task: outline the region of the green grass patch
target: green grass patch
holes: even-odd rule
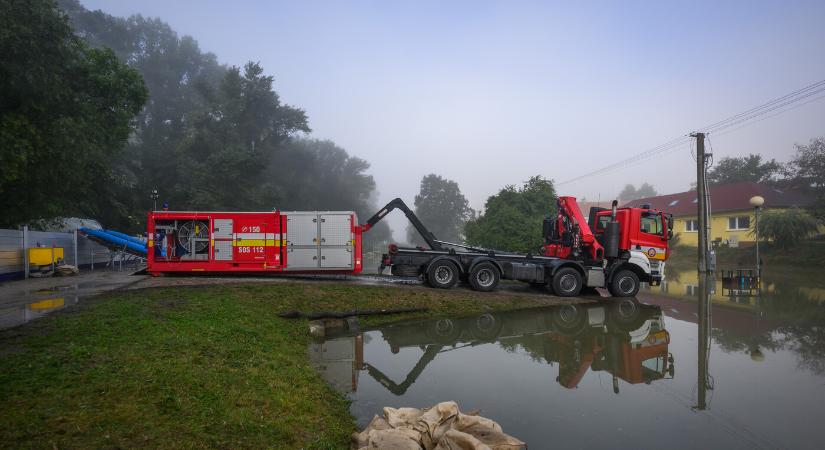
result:
[[[286,310],[314,311],[427,306],[431,311],[415,316],[471,313],[537,306],[548,302],[537,297],[501,294],[477,295],[470,291],[439,291],[431,289],[313,283],[278,283],[264,284],[165,288],[113,293],[87,301],[73,311],[60,312],[26,325],[0,332],[0,446],[7,448],[111,448],[115,447],[178,448],[212,447],[299,448],[346,448],[355,425],[346,400],[327,385],[307,362],[306,347],[309,341],[307,320],[278,318],[276,313]],[[370,317],[368,325],[403,318],[398,316]]]

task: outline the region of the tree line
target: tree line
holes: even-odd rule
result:
[[[84,8],[77,0],[0,0],[0,51],[0,164],[0,226],[11,227],[44,217],[79,216],[94,218],[109,227],[135,232],[142,230],[146,211],[152,208],[151,190],[159,190],[160,200],[172,209],[251,210],[291,209],[349,209],[365,216],[375,210],[375,181],[367,172],[370,164],[330,142],[308,138],[309,120],[303,109],[281,102],[272,78],[257,61],[240,68],[220,64],[214,54],[201,51],[193,37],[179,35],[163,21],[135,15],[124,19]],[[369,233],[372,240],[389,240],[390,229],[383,223]]]

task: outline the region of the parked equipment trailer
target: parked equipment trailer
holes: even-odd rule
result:
[[[259,212],[186,212],[157,211],[149,213],[147,230],[148,238],[147,272],[153,275],[176,272],[208,272],[231,273],[243,272],[280,273],[335,273],[354,274],[362,271],[361,246],[361,230],[355,213],[350,211],[281,211]]]
[[[558,197],[557,217],[545,219],[543,230],[545,244],[534,254],[517,254],[439,241],[400,199],[395,199],[363,225],[364,232],[394,209],[402,209],[429,247],[403,248],[391,243],[388,253],[383,256],[382,266],[391,268],[392,274],[399,276],[423,276],[431,287],[450,289],[460,281],[467,281],[473,289],[480,291],[492,291],[502,279],[523,281],[546,287],[550,292],[560,296],[577,296],[584,287],[606,287],[614,297],[634,297],[643,281],[655,285],[661,282],[668,253],[668,241],[672,236],[672,219],[670,215],[650,208],[618,208],[615,200],[611,209],[591,208],[589,222],[585,219],[574,197]]]

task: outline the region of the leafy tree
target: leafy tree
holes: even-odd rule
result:
[[[760,217],[759,226],[760,237],[769,239],[775,246],[786,249],[798,243],[802,240],[816,233],[818,228],[818,224],[816,219],[804,210],[795,207],[782,211],[768,211]]]
[[[825,221],[825,137],[820,137],[811,140],[808,145],[796,144],[796,154],[789,164],[787,170],[792,185],[811,192],[816,196],[816,203],[812,209],[815,216],[821,221]]]
[[[651,197],[658,195],[653,186],[645,182],[637,190],[633,184],[626,184],[625,186],[618,196],[619,201],[623,203],[633,200]]]
[[[158,188],[162,201],[168,201],[171,208],[226,209],[353,209],[364,219],[375,211],[375,182],[366,173],[368,162],[350,156],[331,142],[289,138],[309,129],[304,111],[282,104],[273,88],[273,78],[264,74],[259,64],[251,63],[242,68],[226,67],[217,62],[215,55],[201,51],[193,37],[177,35],[165,22],[136,15],[126,18],[113,17],[100,11],[88,11],[75,0],[59,0],[79,34],[94,46],[111,46],[121,59],[142,73],[150,92],[149,101],[137,121],[136,130],[123,157],[115,161],[115,169],[127,187],[114,194],[125,205],[120,214],[125,224],[140,229],[128,216],[143,218],[151,202],[147,193]],[[389,227],[383,223],[367,233],[366,240],[387,241],[390,235]]]
[[[484,213],[466,223],[465,230],[468,244],[507,251],[537,253],[543,242],[542,229],[543,220],[546,216],[555,214],[557,197],[552,182],[539,176],[533,176],[520,188],[510,185],[505,187],[496,194],[487,199]]]
[[[132,129],[132,120],[146,101],[146,89],[139,74],[121,62],[111,50],[104,48],[90,48],[74,34],[67,19],[50,0],[23,1],[2,0],[0,6],[0,102],[0,226],[11,226],[33,219],[63,215],[105,216],[120,206],[107,194],[118,187],[120,180],[110,169],[110,162],[123,147]]]
[[[742,182],[750,182],[763,183],[775,181],[777,177],[781,172],[782,166],[774,159],[763,161],[762,156],[758,154],[751,154],[745,157],[724,157],[708,171],[707,178],[709,184],[715,185]]]
[[[266,170],[269,159],[277,153],[284,140],[298,131],[310,131],[303,111],[280,103],[278,95],[272,89],[273,77],[264,75],[260,64],[248,62],[242,74],[238,67],[230,68],[217,88],[202,87],[204,97],[208,99],[206,107],[192,113],[186,132],[186,137],[169,157],[169,163],[175,171],[168,183],[173,183],[169,192],[170,203],[181,209],[201,209],[248,210],[259,209],[273,200],[273,182],[279,180]]]
[[[117,201],[120,207],[108,218],[100,218],[108,226],[136,230],[142,229],[146,211],[152,205],[148,193],[153,189],[159,189],[162,201],[181,206],[174,191],[179,167],[177,152],[189,135],[195,115],[209,107],[209,98],[203,94],[216,91],[228,68],[217,62],[215,55],[201,52],[195,40],[188,36],[179,37],[165,22],[136,15],[126,18],[117,18],[99,11],[88,11],[76,0],[57,0],[60,7],[69,16],[77,34],[93,47],[111,47],[120,59],[140,72],[149,91],[149,99],[136,121],[136,127],[125,151],[111,161],[112,171],[120,182],[109,196]],[[206,184],[208,179],[198,184]]]
[[[430,174],[423,177],[420,186],[420,192],[414,199],[415,213],[437,238],[444,241],[457,243],[464,242],[464,227],[466,223],[473,215],[473,210],[469,207],[469,203],[456,182],[434,174]],[[407,233],[408,241],[419,245],[423,243],[421,236],[412,226],[408,226]]]

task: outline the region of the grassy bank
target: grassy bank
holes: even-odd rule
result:
[[[458,314],[546,305],[547,298],[500,294],[475,295],[470,291],[439,291],[421,288],[279,283],[250,285],[164,288],[114,293],[86,302],[76,310],[55,315],[0,333],[0,446],[7,448],[212,447],[347,448],[349,435],[355,426],[346,401],[325,384],[307,362],[306,347],[309,342],[307,320],[279,319],[275,313],[286,310],[341,310],[355,308],[430,307],[429,315]],[[390,319],[373,317],[372,324]]]

